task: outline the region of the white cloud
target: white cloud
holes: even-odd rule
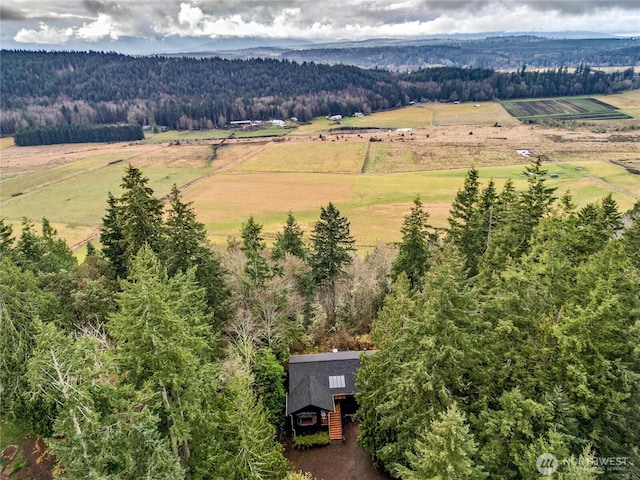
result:
[[[75,34],[78,38],[89,41],[96,41],[105,38],[107,36],[116,41],[123,33],[112,23],[112,19],[107,15],[101,13],[95,21],[78,28]]]
[[[185,3],[180,3],[180,11],[178,15],[178,19],[180,24],[186,27],[188,27],[193,31],[197,30],[200,23],[203,19],[203,14],[202,10],[198,7],[194,7],[190,5]]]
[[[21,43],[48,44],[63,44],[70,38],[73,33],[73,28],[65,28],[57,29],[42,22],[41,21],[39,30],[23,28],[18,31],[14,37],[14,41]]]
[[[1,19],[0,38],[13,38],[16,42],[61,44],[73,39],[94,42],[104,39],[115,40],[124,36],[158,39],[165,36],[194,37],[223,37],[306,38],[315,40],[362,39],[382,36],[395,37],[456,33],[547,31],[579,30],[634,35],[640,34],[638,20],[640,4],[635,0],[323,0],[318,2],[283,0],[64,0],[1,0],[5,16]],[[39,28],[34,28],[33,21],[42,21]]]

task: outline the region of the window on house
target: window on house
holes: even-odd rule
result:
[[[330,389],[345,388],[345,378],[344,374],[339,376],[329,376],[329,385]]]
[[[317,420],[317,415],[314,413],[302,412],[304,413],[297,414],[297,421],[298,425],[303,426],[311,426],[316,424]]]

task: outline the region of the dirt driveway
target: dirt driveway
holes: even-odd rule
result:
[[[369,453],[359,447],[356,440],[359,432],[358,425],[354,423],[345,423],[344,430],[346,441],[341,444],[334,444],[324,447],[301,451],[294,449],[288,444],[285,450],[285,455],[293,464],[296,470],[301,470],[309,472],[318,480],[391,480],[391,477],[375,469],[372,463]]]

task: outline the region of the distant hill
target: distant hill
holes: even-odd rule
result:
[[[273,59],[230,60],[217,57],[203,59],[161,56],[135,57],[112,53],[84,52],[36,52],[3,50],[0,74],[1,107],[0,134],[11,134],[24,127],[70,124],[125,123],[143,125],[161,125],[177,129],[204,129],[227,126],[231,121],[297,118],[301,122],[320,116],[364,114],[405,105],[413,101],[481,101],[498,99],[611,93],[640,86],[640,77],[630,69],[610,74],[580,66],[574,72],[562,67],[544,72],[522,69],[505,74],[488,68],[446,67],[416,70],[411,73],[400,73],[379,69],[364,69],[352,66]]]
[[[559,32],[557,37],[542,37],[531,35],[488,36],[483,38],[455,35],[448,38],[434,37],[408,40],[404,39],[375,39],[357,42],[337,42],[322,44],[301,45],[289,48],[275,47],[248,48],[239,50],[191,52],[185,55],[200,57],[218,55],[227,58],[278,58],[301,62],[354,65],[363,68],[379,68],[396,71],[408,71],[433,66],[450,66],[501,69],[517,69],[525,65],[536,68],[576,67],[581,64],[596,66],[631,66],[640,64],[640,39],[620,38],[601,35],[597,38],[582,38],[564,37]]]

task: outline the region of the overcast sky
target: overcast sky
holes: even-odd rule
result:
[[[323,0],[0,0],[0,40],[3,46],[30,48],[86,44],[88,49],[94,44],[132,37],[147,41],[158,41],[162,39],[206,39],[260,37],[272,39],[294,38],[321,41],[461,33],[500,32],[536,32],[585,31],[622,35],[638,35],[640,31],[640,0]]]

